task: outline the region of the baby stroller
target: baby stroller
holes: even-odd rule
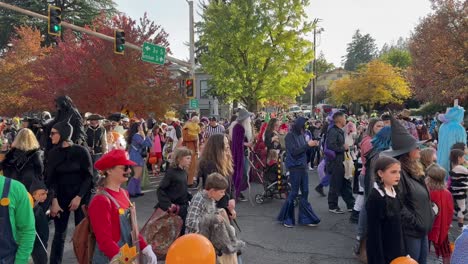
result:
[[[279,199],[286,199],[288,195],[291,190],[291,186],[288,180],[287,173],[285,169],[284,162],[285,153],[284,151],[278,156],[280,157],[277,162],[266,165],[264,169],[263,177],[259,177],[264,189],[263,193],[255,195],[255,202],[258,204],[262,204],[265,200],[269,199],[270,200],[274,198]]]

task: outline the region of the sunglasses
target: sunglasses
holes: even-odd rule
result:
[[[130,165],[125,165],[123,168],[124,171],[128,171],[131,167]]]
[[[58,132],[51,131],[50,134],[50,136],[54,136],[55,135],[60,133]]]

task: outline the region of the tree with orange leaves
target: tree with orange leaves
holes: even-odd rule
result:
[[[64,94],[69,95],[80,110],[105,114],[126,108],[140,115],[145,115],[150,112],[162,114],[173,105],[181,102],[181,96],[176,87],[174,80],[170,78],[170,73],[165,65],[161,66],[141,61],[141,51],[126,49],[124,56],[113,53],[113,43],[84,34],[79,38],[70,31],[66,31],[63,41],[59,41],[51,54],[36,64],[33,70],[36,75],[44,77],[34,83],[35,88],[26,95],[31,98],[40,98],[44,101],[53,104],[53,97]],[[91,28],[106,35],[113,35],[113,29],[124,29],[126,41],[138,45],[148,42],[164,46],[168,49],[167,35],[162,28],[149,20],[146,15],[138,23],[125,15],[119,15],[108,21],[104,15],[95,20]]]
[[[459,0],[432,0],[434,13],[425,17],[415,29],[409,44],[409,49],[412,55],[413,63],[408,72],[410,81],[416,98],[425,102],[432,102],[446,104],[451,104],[454,99],[460,99],[460,103],[464,105],[468,105],[468,79],[466,74],[468,67],[467,57],[468,55],[467,47],[468,29],[468,2]]]
[[[51,48],[41,46],[42,39],[40,30],[27,26],[22,26],[15,29],[18,35],[10,40],[12,45],[0,60],[0,93],[0,113],[11,116],[35,109],[29,98],[25,97],[24,94],[29,92],[33,89],[32,83],[41,80],[42,76],[38,76],[31,72],[31,66],[46,56],[50,52]]]

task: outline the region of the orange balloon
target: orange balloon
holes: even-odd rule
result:
[[[177,238],[169,248],[168,253],[166,257],[166,264],[215,264],[216,258],[215,250],[211,242],[207,238],[202,235],[198,234],[188,234]]]
[[[393,260],[392,261],[390,264],[418,264],[418,262],[417,261],[413,259],[408,255],[409,256],[405,256],[399,257]]]

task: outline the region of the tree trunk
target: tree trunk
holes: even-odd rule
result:
[[[256,99],[254,98],[248,98],[248,102],[247,100],[246,105],[248,111],[253,113],[257,113],[258,109],[258,104]]]

